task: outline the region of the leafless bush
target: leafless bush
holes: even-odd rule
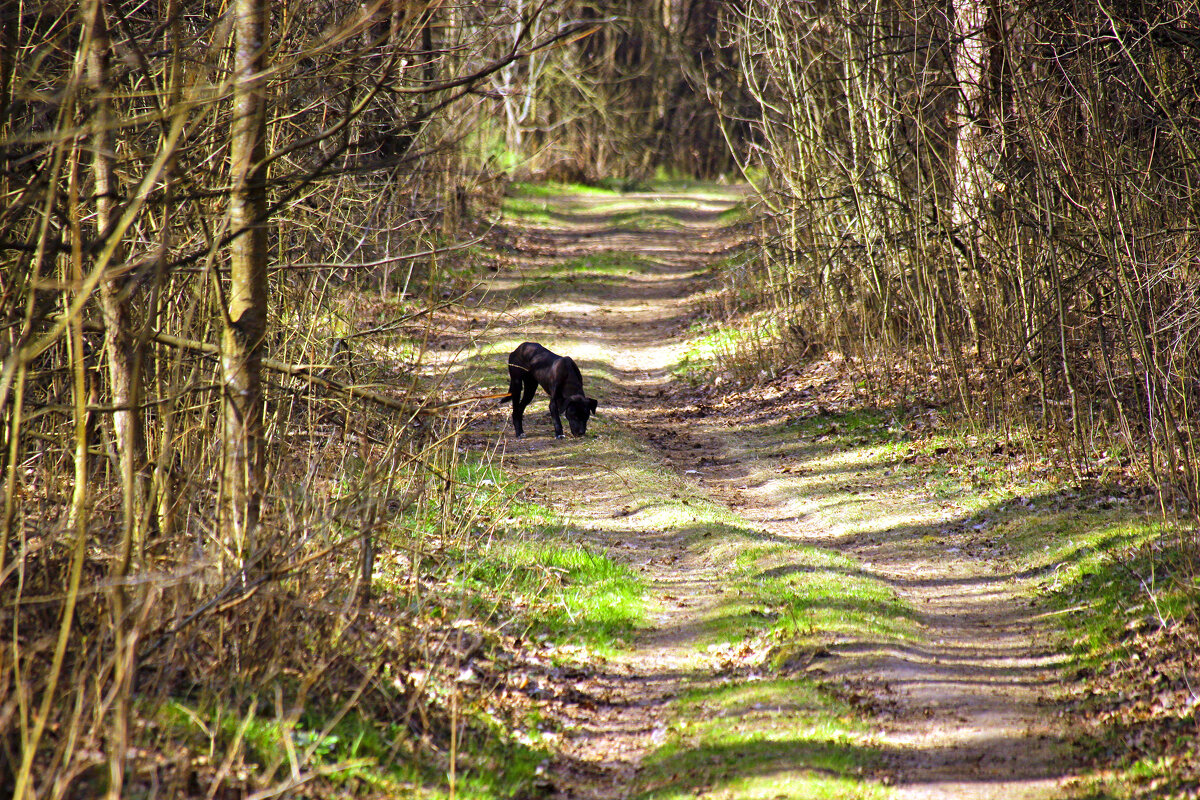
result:
[[[481,135],[490,136],[515,164],[517,177],[595,181],[623,177],[628,187],[653,176],[657,168],[687,176],[708,177],[731,174],[736,170],[718,112],[704,90],[709,84],[735,108],[742,100],[731,48],[720,48],[711,33],[723,3],[719,0],[675,0],[650,6],[637,0],[571,1],[549,4],[537,24],[546,30],[565,24],[580,25],[581,35],[502,70],[491,78],[493,121],[485,120]],[[734,131],[730,141],[741,143],[740,131]]]
[[[313,751],[281,752],[278,763],[252,775],[244,769],[243,734],[209,730],[211,761],[157,746],[172,738],[160,702],[170,696],[223,698],[249,721],[265,714],[291,729],[313,695],[344,709],[360,701],[393,704],[394,720],[422,717],[421,689],[405,682],[405,664],[437,661],[439,647],[407,637],[404,608],[422,557],[457,530],[451,516],[433,533],[403,520],[453,512],[454,423],[436,410],[423,382],[419,346],[464,238],[465,195],[488,174],[458,146],[478,107],[471,94],[492,73],[572,32],[533,29],[541,9],[417,2],[333,3],[91,0],[80,5],[34,2],[2,11],[0,243],[0,416],[4,505],[0,559],[0,618],[10,635],[0,670],[0,782],[24,797],[114,796],[155,786],[174,796],[275,788],[320,776],[302,769]],[[411,564],[412,584],[366,605],[376,550]],[[377,679],[384,662],[397,670],[392,689]]]
[[[1200,509],[1196,365],[1196,266],[1200,259],[1195,231],[1199,78],[1194,65],[1200,9],[1193,2],[1100,4],[1068,1],[1045,4],[957,2],[950,4],[775,3],[752,0],[728,15],[725,42],[737,48],[759,110],[750,116],[762,143],[765,266],[761,279],[769,302],[798,311],[828,345],[876,360],[907,358],[946,378],[970,411],[992,419],[1025,417],[1055,433],[1083,471],[1099,460],[1144,472],[1181,508]]]

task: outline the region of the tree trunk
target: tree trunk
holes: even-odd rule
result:
[[[113,248],[109,264],[115,265],[116,275],[107,275],[99,284],[99,301],[105,325],[105,346],[113,411],[113,424],[121,477],[123,531],[117,555],[112,567],[111,607],[114,645],[113,681],[116,687],[109,726],[109,768],[107,798],[119,798],[123,789],[128,748],[131,680],[134,670],[128,617],[129,599],[124,585],[134,562],[138,562],[150,513],[150,480],[141,410],[141,356],[131,331],[132,323],[121,247]],[[104,0],[94,0],[88,5],[90,44],[87,56],[88,81],[93,103],[91,119],[92,172],[97,241],[124,235],[114,229],[119,212],[117,198],[119,190],[115,174],[115,116],[112,109],[109,58],[110,45]]]
[[[950,256],[966,266],[958,270],[958,288],[970,335],[976,349],[980,349],[975,310],[981,299],[978,285],[980,221],[983,217],[986,192],[984,167],[986,110],[989,99],[985,86],[987,47],[985,34],[988,11],[985,0],[954,0],[954,25],[953,68],[958,92],[952,115],[951,126],[955,149],[950,162],[953,172],[948,183],[952,198],[950,235],[957,238],[957,247],[950,248]],[[955,254],[956,248],[963,248],[967,252]]]
[[[260,371],[267,312],[267,256],[265,147],[266,135],[266,105],[265,52],[268,14],[266,0],[235,0],[235,81],[230,156],[231,163],[230,228],[234,235],[230,248],[230,281],[227,315],[222,345],[222,364],[224,379],[224,530],[230,538],[230,551],[239,570],[260,548],[256,535],[264,486],[263,407]]]
[[[126,276],[122,274],[122,251],[118,248],[109,262],[116,265],[117,275],[101,280],[99,298],[105,325],[105,344],[112,402],[114,407],[113,424],[122,483],[124,533],[117,568],[122,575],[128,570],[130,560],[140,548],[150,519],[151,484],[141,409],[142,357],[134,336]],[[98,241],[109,235],[119,213],[117,199],[119,191],[115,174],[114,128],[116,119],[112,113],[109,59],[110,44],[103,0],[97,0],[89,6],[91,37],[88,59],[88,80],[93,93],[92,134],[92,168],[95,203],[95,224]]]
[[[982,187],[980,157],[983,151],[983,125],[986,100],[984,63],[988,49],[985,45],[985,26],[988,12],[983,0],[954,0],[954,26],[953,65],[957,94],[950,121],[955,150],[951,161],[954,171],[950,184],[953,199],[951,218],[956,229],[960,230],[977,218]]]

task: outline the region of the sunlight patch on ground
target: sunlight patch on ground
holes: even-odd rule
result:
[[[680,355],[704,281],[680,273],[698,262],[669,259],[669,248],[686,243],[678,230],[656,231],[634,219],[639,212],[658,218],[664,204],[610,196],[545,200],[541,221],[581,214],[553,252],[554,229],[538,224],[531,240],[560,258],[558,271],[544,263],[522,271],[531,305],[506,319],[511,328],[581,362],[587,388],[604,391],[595,436],[584,443],[510,442],[511,450],[564,505],[587,510],[571,521],[580,533],[646,578],[655,606],[628,662],[637,678],[663,679],[664,668],[688,673],[672,680],[685,691],[666,725],[650,742],[643,789],[647,798],[870,797],[889,795],[883,779],[902,774],[912,787],[939,785],[938,758],[963,771],[972,752],[992,753],[989,735],[1012,739],[1015,747],[1031,746],[1020,723],[993,725],[979,711],[987,693],[1024,703],[1050,657],[1029,646],[1025,628],[1000,629],[1010,616],[1025,622],[1029,607],[1018,600],[1013,565],[981,551],[961,552],[974,531],[976,508],[991,502],[949,469],[939,472],[945,484],[930,485],[920,470],[904,461],[910,451],[890,409],[856,408],[782,415],[766,400],[705,390],[659,392]],[[620,275],[620,259],[611,259],[604,270],[588,267],[587,250],[637,253],[633,274]],[[921,743],[911,747],[883,734],[893,700],[902,706],[901,726]],[[672,220],[709,226],[717,217],[679,213]],[[988,622],[982,633],[959,621],[963,615]],[[645,690],[630,684],[621,700],[637,700]],[[730,413],[727,401],[741,403],[748,420]],[[1032,720],[1035,714],[1022,705],[1013,719]],[[961,797],[991,796],[976,786]],[[650,251],[665,254],[658,264],[646,260]],[[610,227],[583,238],[580,229]]]

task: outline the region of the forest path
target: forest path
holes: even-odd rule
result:
[[[969,510],[924,484],[885,441],[845,435],[855,416],[826,419],[824,390],[836,382],[822,365],[813,366],[807,388],[735,403],[692,389],[671,377],[686,349],[688,326],[711,297],[710,267],[738,244],[739,231],[724,223],[741,198],[735,191],[716,189],[678,193],[543,196],[527,199],[525,221],[508,224],[501,249],[506,255],[475,318],[478,365],[502,382],[504,355],[522,340],[538,341],[577,360],[601,408],[584,441],[555,441],[541,392],[526,414],[527,439],[513,439],[506,407],[478,418],[464,440],[470,448],[502,448],[504,467],[568,515],[570,540],[630,565],[645,579],[651,601],[646,625],[623,650],[564,671],[574,700],[557,706],[562,755],[548,770],[552,796],[576,798],[765,797],[1037,798],[1062,796],[1070,762],[1043,696],[1055,683],[1060,654],[1047,645],[1050,624],[1030,606],[1036,576],[1019,571]]]

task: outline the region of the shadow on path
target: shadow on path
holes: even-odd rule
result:
[[[900,479],[884,457],[867,467],[830,443],[786,432],[770,407],[713,408],[670,380],[685,331],[703,302],[706,269],[742,241],[745,233],[723,225],[740,196],[706,196],[688,208],[684,198],[648,195],[544,198],[551,227],[512,224],[497,237],[506,265],[489,284],[490,303],[505,309],[491,333],[497,344],[533,340],[576,358],[601,406],[597,438],[588,442],[554,442],[540,413],[543,396],[529,409],[528,440],[508,439],[506,410],[497,408],[480,418],[464,440],[482,446],[503,429],[506,464],[567,506],[589,544],[639,569],[659,603],[633,651],[591,678],[592,708],[578,713],[553,776],[559,797],[625,798],[638,767],[649,757],[653,767],[642,776],[675,775],[672,784],[642,786],[649,792],[695,795],[794,773],[853,786],[895,784],[899,797],[1010,798],[1054,796],[1072,764],[1042,696],[1055,686],[1059,651],[1045,643],[1048,627],[1027,600],[1035,579],[1055,565],[1019,569],[989,551],[986,535],[971,535],[950,550],[941,531],[971,531],[989,512],[965,512]],[[750,584],[810,580],[877,582],[895,595],[900,611],[884,633],[854,622],[878,613],[866,600],[833,595],[788,609],[798,620],[843,620],[818,649],[801,650],[776,674],[743,673],[704,653],[714,631],[754,625],[756,610],[730,596],[730,574],[703,554],[706,536],[732,547],[817,548],[851,557],[836,564],[781,563],[750,573]],[[868,736],[798,736],[786,733],[820,715],[816,707],[740,705],[716,699],[751,678],[784,682],[798,698],[817,690],[838,702],[853,696],[847,712],[872,723]],[[673,714],[703,714],[708,702],[722,720],[746,730],[724,747],[699,745],[655,753]],[[639,484],[632,467],[669,471],[680,486],[735,514],[739,522],[669,520],[680,500]],[[603,437],[604,424],[618,426],[641,449],[613,454],[619,436]],[[495,352],[462,361],[463,371],[495,370]],[[627,264],[588,264],[597,254],[620,254]]]

